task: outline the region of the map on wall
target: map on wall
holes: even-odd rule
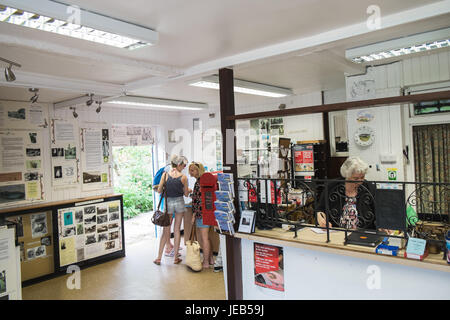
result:
[[[368,68],[366,74],[362,75],[346,77],[347,101],[354,101],[361,100],[376,99],[376,88],[375,77],[373,73],[371,68]]]

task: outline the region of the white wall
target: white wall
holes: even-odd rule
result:
[[[158,129],[156,138],[158,162],[160,166],[166,161],[165,156],[166,146],[168,145],[167,136],[167,131],[175,129],[179,127],[179,113],[166,111],[153,111],[137,109],[123,108],[114,108],[103,106],[100,113],[95,112],[96,107],[83,106],[77,106],[76,112],[80,115],[74,120],[80,125],[84,122],[105,122],[109,127],[114,124],[138,124],[154,126]],[[81,198],[91,196],[110,194],[114,192],[113,187],[90,191],[81,191],[81,183],[70,187],[58,188],[52,187],[51,180],[52,169],[51,164],[50,137],[50,128],[42,129],[42,154],[44,179],[43,183],[44,197],[44,202],[50,202],[62,200]],[[74,119],[72,112],[69,108],[54,110],[52,104],[39,103],[39,105],[46,109],[49,118],[48,121],[53,118],[60,119]],[[29,102],[20,102],[2,101],[3,104],[13,104],[25,106],[29,108]],[[23,206],[23,203],[19,205],[12,203],[4,206],[11,207]]]
[[[406,170],[407,163],[403,156],[403,149],[405,145],[405,136],[410,128],[405,131],[405,123],[409,116],[408,105],[396,105],[366,109],[374,113],[374,120],[366,124],[375,128],[376,134],[375,144],[368,148],[360,148],[355,145],[353,136],[358,127],[364,124],[356,122],[356,115],[361,109],[348,111],[348,130],[350,141],[350,155],[359,155],[372,166],[366,178],[374,180],[387,180],[387,168],[397,168],[398,181],[414,181],[412,174],[406,175],[406,171],[413,172],[412,170]],[[369,73],[374,80],[375,88],[372,98],[379,98],[400,95],[402,89],[421,84],[439,85],[438,83],[450,80],[450,52],[446,51],[407,59],[400,62],[369,68],[366,75],[347,77],[347,84],[350,79],[367,79]],[[392,153],[396,159],[396,163],[382,163],[379,155]],[[347,99],[350,100],[349,89],[347,85]],[[409,144],[411,158],[413,147]],[[375,168],[378,164],[380,171]]]

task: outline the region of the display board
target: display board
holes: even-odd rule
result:
[[[12,204],[20,204],[38,200],[43,200],[43,163],[42,134],[41,130],[0,130],[0,206]]]
[[[112,146],[130,146],[151,145],[155,143],[156,131],[155,127],[136,125],[114,124],[111,128],[112,133],[111,136],[111,140]]]
[[[111,187],[111,155],[110,134],[110,130],[107,124],[97,123],[93,123],[89,124],[85,124],[80,130],[81,138],[82,182],[82,190],[87,191],[96,190]]]
[[[51,133],[51,166],[52,170],[51,174],[52,178],[52,186],[56,187],[73,185],[79,183],[79,167],[78,128],[75,121],[71,121],[56,119],[52,119],[50,127]]]
[[[107,254],[119,251],[123,249],[122,236],[122,216],[120,200],[115,200],[96,203],[81,204],[73,207],[57,209],[58,232],[59,263],[61,267],[81,262]]]
[[[38,212],[30,214],[25,214],[7,218],[16,224],[16,234],[20,247],[21,276],[23,281],[51,274],[55,272],[54,259],[54,243],[53,234],[52,211],[47,211],[43,212]]]

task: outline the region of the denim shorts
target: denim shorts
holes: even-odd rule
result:
[[[168,197],[167,200],[167,212],[170,214],[180,213],[184,213],[186,211],[184,199],[183,197],[175,197],[177,198]]]
[[[208,228],[211,226],[209,225],[204,225],[203,222],[202,218],[196,218],[196,226],[199,228]]]

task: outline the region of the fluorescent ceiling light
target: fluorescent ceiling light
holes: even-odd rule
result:
[[[370,62],[421,52],[442,48],[446,48],[450,47],[450,27],[429,32],[422,33],[395,39],[355,48],[347,49],[345,54],[346,58],[356,63],[361,63]]]
[[[150,29],[128,23],[81,9],[50,0],[0,0],[2,4],[0,6],[0,21],[17,25],[50,32],[85,40],[120,48],[135,49],[149,45],[155,44],[158,40],[158,33]],[[79,15],[72,16],[71,14],[74,10],[78,10]],[[76,17],[79,17],[79,24],[75,23]]]
[[[104,103],[122,105],[127,106],[144,107],[159,108],[164,109],[187,110],[195,110],[193,111],[208,110],[208,105],[204,103],[198,103],[185,101],[173,100],[162,99],[146,97],[138,96],[134,96],[124,95],[126,96],[117,97],[103,100]]]
[[[263,84],[242,80],[234,79],[234,91],[236,92],[248,94],[258,95],[278,98],[294,94],[291,89],[284,88]],[[219,89],[219,77],[216,75],[212,75],[188,84],[190,85],[205,88],[215,89]]]

